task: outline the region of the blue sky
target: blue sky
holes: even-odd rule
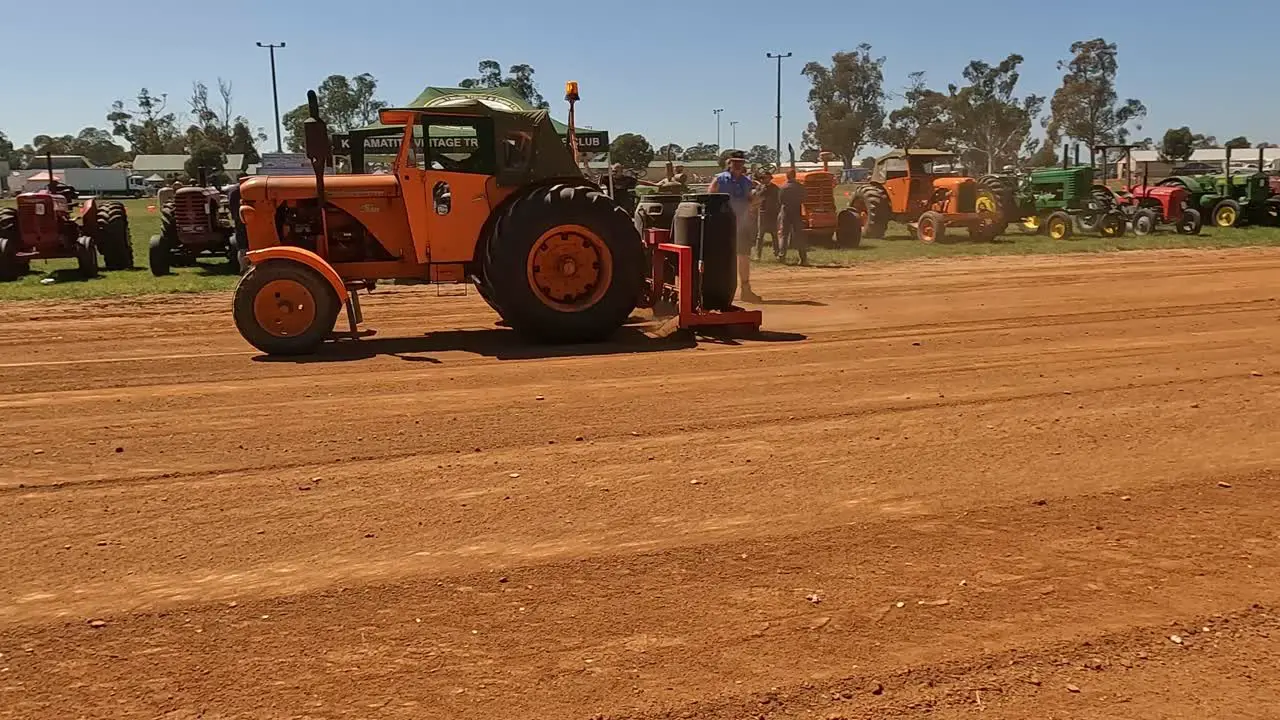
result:
[[[1205,16],[1202,2],[1167,0],[1157,5],[1089,0],[1055,4],[1037,0],[889,1],[830,0],[713,2],[703,5],[665,0],[555,3],[507,0],[476,2],[225,0],[209,3],[164,2],[136,11],[106,8],[102,3],[68,0],[49,6],[11,1],[1,3],[7,63],[0,77],[0,129],[19,145],[39,133],[70,134],[89,124],[106,128],[105,115],[113,99],[133,97],[141,86],[169,96],[171,105],[183,110],[193,79],[215,84],[219,76],[234,83],[237,110],[274,135],[268,56],[254,41],[288,43],[277,55],[282,112],[302,102],[306,91],[329,74],[373,73],[380,82],[380,95],[394,105],[407,102],[427,85],[449,86],[474,73],[478,60],[531,64],[556,116],[564,118],[563,80],[581,82],[580,124],[645,134],[653,144],[715,142],[715,108],[723,107],[722,144],[731,143],[729,120],[737,120],[737,146],[773,142],[775,66],[765,51],[793,51],[783,66],[783,142],[797,141],[809,117],[801,68],[806,60],[829,60],[832,53],[868,41],[886,60],[886,86],[900,89],[911,71],[924,70],[932,85],[946,87],[972,57],[997,61],[1012,51],[1024,55],[1022,90],[1050,95],[1061,79],[1054,63],[1067,56],[1070,42],[1100,35],[1119,45],[1120,95],[1143,100],[1150,111],[1139,136],[1159,137],[1166,128],[1186,125],[1206,134],[1280,142],[1280,98],[1273,79],[1247,89],[1248,67],[1273,67],[1275,0],[1237,0],[1208,27],[1192,19]],[[1055,9],[1070,6],[1069,20]],[[46,35],[52,17],[58,30]]]

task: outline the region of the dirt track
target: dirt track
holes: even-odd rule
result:
[[[1280,285],[1280,251],[1182,252],[1077,257],[980,259],[835,270],[763,272],[756,283],[766,298],[766,339],[734,345],[651,339],[631,330],[616,344],[551,358],[511,343],[478,297],[437,298],[434,290],[393,290],[366,303],[366,317],[382,339],[316,362],[262,362],[233,331],[226,296],[65,305],[8,305],[0,328],[0,717],[719,718],[957,718],[1274,718],[1280,711]]]

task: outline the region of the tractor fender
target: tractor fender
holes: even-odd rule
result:
[[[350,296],[341,277],[333,267],[319,255],[312,251],[301,247],[280,245],[252,251],[246,253],[246,262],[251,266],[258,265],[264,262],[276,260],[300,263],[319,273],[333,288],[340,303],[345,303]]]

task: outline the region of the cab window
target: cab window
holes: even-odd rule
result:
[[[493,153],[491,122],[486,118],[422,116],[414,129],[414,148],[410,151],[414,166],[421,170],[491,175],[495,172]]]

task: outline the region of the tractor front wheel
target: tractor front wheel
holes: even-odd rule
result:
[[[78,270],[81,276],[86,279],[97,277],[99,273],[98,260],[98,252],[93,239],[86,237],[79,237],[76,242],[75,254]]]
[[[172,253],[166,245],[162,235],[152,236],[149,245],[149,266],[153,275],[158,277],[166,275],[170,273],[170,264]]]
[[[1202,217],[1199,211],[1193,208],[1185,208],[1182,212],[1180,218],[1175,224],[1175,229],[1178,234],[1195,235],[1199,234],[1203,225]]]
[[[1073,233],[1073,227],[1072,218],[1067,212],[1057,211],[1049,215],[1044,224],[1045,233],[1052,239],[1057,240],[1066,240],[1071,238]]]
[[[1124,213],[1119,211],[1113,211],[1103,214],[1098,225],[1098,230],[1102,236],[1110,238],[1121,237],[1125,235],[1126,229],[1127,219]]]
[[[0,208],[0,281],[6,282],[16,280],[28,270],[29,266],[27,262],[18,259],[17,255],[20,249],[16,210],[9,208]]]
[[[645,273],[643,244],[629,214],[593,185],[573,183],[534,188],[503,209],[487,238],[482,271],[488,301],[516,331],[539,342],[576,343],[606,339],[624,325],[640,298]],[[713,284],[709,273],[706,285]]]
[[[1140,236],[1147,236],[1154,232],[1158,223],[1158,217],[1155,211],[1150,209],[1140,209],[1134,216],[1132,220],[1132,225],[1135,235]]]
[[[920,216],[917,222],[916,232],[918,240],[923,243],[931,244],[944,238],[945,234],[946,224],[944,216],[934,211],[927,211]]]
[[[233,313],[236,326],[246,341],[259,350],[270,355],[299,355],[313,353],[332,331],[340,310],[340,302],[332,286],[316,271],[300,263],[286,260],[271,260],[252,267],[241,279],[236,289],[233,302]]]
[[[1211,215],[1213,223],[1216,227],[1227,228],[1236,226],[1241,216],[1241,209],[1239,203],[1231,199],[1223,199],[1216,204]]]

